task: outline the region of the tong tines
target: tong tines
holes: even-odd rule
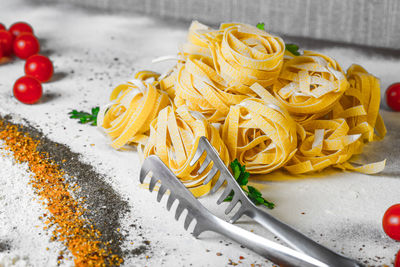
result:
[[[184,223],[185,230],[187,230],[192,221],[196,221],[192,234],[197,238],[203,231],[212,231],[223,235],[243,245],[273,262],[282,266],[321,266],[353,267],[362,265],[356,261],[338,254],[312,240],[259,208],[250,200],[220,158],[215,150],[205,137],[200,137],[197,150],[190,163],[191,167],[197,163],[205,152],[206,156],[198,171],[199,174],[205,171],[210,164],[213,164],[203,183],[207,185],[216,175],[220,175],[209,193],[214,193],[225,183],[225,187],[217,202],[218,206],[233,191],[233,199],[224,212],[228,215],[236,205],[240,205],[239,209],[231,216],[230,223],[223,220],[214,215],[202,205],[174,174],[156,155],[151,155],[144,160],[140,173],[140,183],[144,182],[145,178],[151,174],[151,178],[148,189],[152,192],[157,183],[161,181],[156,200],[160,202],[164,194],[169,191],[166,209],[170,210],[174,202],[178,199],[178,203],[175,213],[175,217],[177,221],[186,208],[187,213]],[[232,224],[244,215],[250,217],[287,243],[292,249],[271,241]]]

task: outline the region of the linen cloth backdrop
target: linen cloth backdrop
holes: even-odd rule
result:
[[[267,31],[288,36],[312,38],[376,47],[395,49],[400,49],[400,0],[32,0],[36,2],[49,3],[53,2],[68,3],[89,8],[112,12],[119,12],[137,14],[145,14],[162,18],[172,18],[189,21],[195,19],[207,24],[215,26],[222,22],[242,22],[254,25],[259,22],[265,22]]]

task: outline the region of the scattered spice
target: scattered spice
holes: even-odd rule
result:
[[[50,214],[46,214],[45,229],[52,229],[52,235],[51,240],[57,240],[63,243],[69,250],[74,258],[75,266],[94,266],[119,265],[124,261],[121,257],[112,253],[109,244],[101,241],[101,234],[84,215],[86,211],[83,207],[84,202],[81,198],[75,199],[73,193],[80,187],[71,185],[64,179],[65,173],[58,164],[49,159],[48,152],[38,151],[39,140],[32,139],[29,134],[20,130],[18,126],[4,121],[0,119],[0,137],[5,143],[5,148],[12,152],[15,159],[18,163],[27,163],[32,173],[30,183],[43,205],[49,210]],[[65,257],[58,257],[59,261]]]
[[[6,251],[10,249],[10,244],[6,242],[2,241],[0,241],[0,252]]]
[[[230,259],[229,258],[228,262],[229,260],[228,265],[236,266],[239,264],[235,262],[234,262]]]

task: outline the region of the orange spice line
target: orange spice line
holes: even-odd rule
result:
[[[64,180],[65,173],[56,163],[50,160],[47,153],[39,152],[37,148],[39,144],[39,140],[35,140],[30,137],[28,133],[21,132],[17,126],[0,121],[0,137],[5,143],[5,148],[11,151],[16,161],[20,163],[27,163],[31,172],[33,173],[29,182],[38,196],[42,203],[49,211],[51,215],[43,214],[47,219],[45,229],[53,229],[51,239],[62,242],[68,249],[74,257],[75,266],[96,266],[119,265],[124,261],[121,258],[113,254],[106,244],[99,241],[101,234],[83,215],[85,211],[81,202],[75,199],[70,192],[72,192],[78,188],[71,185]]]

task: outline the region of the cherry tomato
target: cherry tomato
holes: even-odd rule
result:
[[[3,25],[5,24],[0,23],[0,30],[6,30],[5,26]]]
[[[28,33],[32,33],[33,35],[33,30],[31,26],[28,24],[24,22],[16,22],[18,23],[14,23],[9,29],[9,32],[15,37],[17,37],[19,34],[27,32]]]
[[[14,42],[13,46],[14,52],[16,56],[22,59],[26,59],[31,56],[38,53],[40,49],[40,45],[38,41],[34,35],[30,33],[22,33],[18,36],[17,36]]]
[[[25,64],[25,71],[26,75],[28,75],[34,77],[40,81],[41,82],[45,82],[49,81],[53,74],[53,65],[49,58],[45,56],[37,54],[32,56],[28,58]]]
[[[395,266],[396,267],[400,267],[400,250],[399,250],[396,256],[395,263],[394,267]]]
[[[13,92],[15,97],[21,102],[27,104],[33,104],[35,103],[41,98],[42,94],[42,87],[40,82],[36,79],[32,77],[27,76],[23,76],[16,81],[14,85]]]
[[[392,109],[396,111],[400,111],[400,83],[395,83],[388,87],[388,88],[386,91],[386,101],[388,106]]]
[[[387,235],[391,238],[395,240],[400,241],[400,204],[396,204],[388,208],[383,217],[382,223],[383,227],[383,229]]]
[[[2,49],[3,53],[4,56],[8,56],[12,54],[13,37],[11,33],[5,30],[0,30],[0,48]]]

